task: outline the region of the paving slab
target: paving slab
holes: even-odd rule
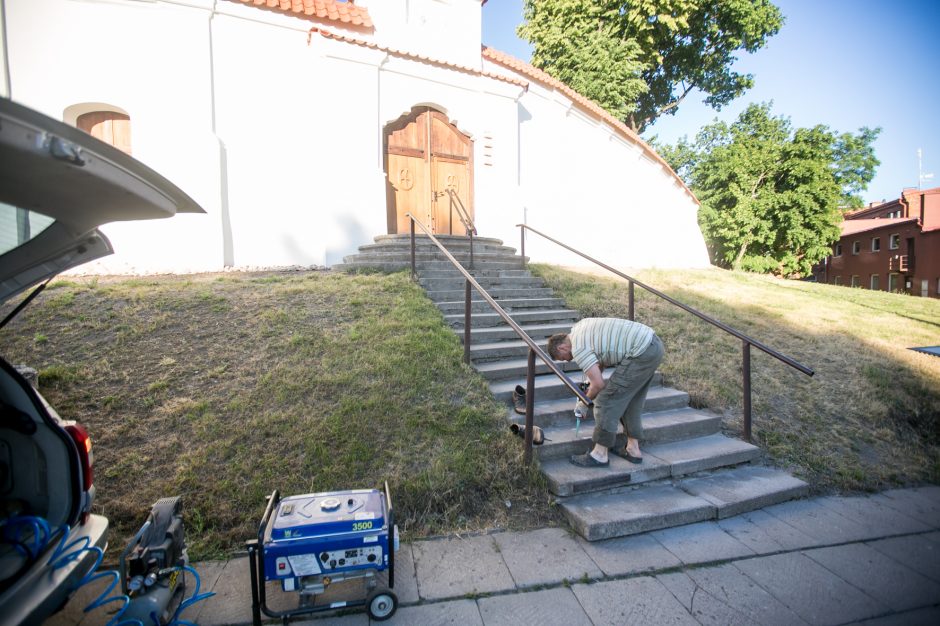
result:
[[[784,503],[765,508],[764,511],[802,532],[813,540],[813,546],[819,546],[866,540],[872,538],[867,529],[857,522],[838,513],[814,500],[803,500]]]
[[[718,519],[734,516],[747,511],[761,508],[803,496],[808,490],[808,484],[786,472],[762,466],[745,466],[705,476],[685,479],[679,482],[678,487],[693,495],[704,498],[716,507]]]
[[[380,623],[389,626],[482,626],[483,623],[478,606],[474,600],[466,599],[399,608],[393,617]]]
[[[791,553],[744,560],[735,562],[734,566],[810,624],[837,624],[879,616],[887,613],[888,607],[882,603],[870,598],[853,586],[801,553]]]
[[[515,586],[511,575],[497,548],[491,535],[451,538],[416,542],[412,544],[419,594],[423,600],[432,600],[464,596],[468,594],[487,593],[512,590]]]
[[[111,583],[111,577],[100,579],[85,585],[78,589],[63,609],[43,622],[44,626],[66,626],[104,624],[112,618],[118,609],[117,603],[112,603],[101,606],[85,614],[84,608],[98,599]],[[114,597],[120,594],[117,585],[108,597]],[[190,610],[195,610],[195,606]]]
[[[485,626],[518,626],[522,625],[545,626],[593,626],[591,621],[578,601],[571,589],[563,587],[532,592],[512,594],[479,599],[477,603]]]
[[[914,570],[936,582],[940,582],[940,533],[932,533],[928,534],[889,538],[866,543],[879,552]]]
[[[851,544],[837,547],[820,548],[803,552],[809,557],[838,576],[889,607],[894,611],[904,611],[940,603],[940,583],[933,581],[865,544]]]
[[[887,616],[855,623],[860,626],[935,626],[940,623],[940,606],[934,606],[901,613],[894,614]]]
[[[659,626],[699,626],[697,622],[674,596],[657,580],[651,577],[641,577],[622,580],[605,582],[589,585],[578,584],[571,588],[595,626],[621,626],[629,624],[649,624]]]
[[[759,624],[763,626],[786,626],[806,624],[804,620],[730,564],[720,566],[694,569],[688,571],[656,576],[686,607],[695,619],[703,624],[713,624],[717,626],[728,626],[732,624]]]
[[[762,510],[756,510],[718,521],[719,527],[732,536],[749,547],[757,554],[767,554],[809,547],[818,544],[816,540],[777,518]]]
[[[653,532],[652,536],[685,564],[689,565],[720,561],[735,558],[754,556],[754,551],[724,531],[714,522],[702,522]]]
[[[668,569],[681,565],[679,559],[648,533],[630,536],[591,542],[578,536],[577,541],[585,552],[603,572],[607,576],[616,576]]]
[[[929,486],[920,488],[888,490],[882,493],[886,504],[931,526],[935,529],[940,529],[940,486]]]
[[[209,626],[218,624],[246,623],[251,621],[251,589],[248,556],[227,560],[220,571],[212,570],[212,575],[216,576],[215,582],[210,587],[208,579],[202,581],[202,591],[211,591],[216,594],[193,606],[200,609],[197,616],[188,616],[187,619],[196,618],[201,626]],[[281,604],[282,598],[272,593],[268,599],[268,606],[280,611],[292,607]],[[291,606],[296,606],[296,600]],[[269,586],[268,590],[274,589]]]
[[[692,523],[714,518],[715,514],[714,507],[705,500],[692,496],[670,485],[662,485],[627,491],[620,493],[587,494],[563,500],[560,505],[571,523],[581,535],[590,541],[606,539],[660,529],[674,525]]]
[[[561,528],[546,528],[528,532],[510,532],[493,534],[493,537],[517,587],[522,589],[534,586],[559,583],[565,580],[573,582],[583,578],[596,579],[604,575],[600,569],[584,551],[571,533]]]
[[[751,461],[760,455],[760,448],[739,440],[730,438],[719,433],[702,437],[644,447],[644,453],[661,459],[669,464],[672,476],[680,476],[718,467],[738,464]]]
[[[819,497],[815,501],[852,520],[864,527],[870,538],[883,537],[903,534],[927,532],[936,529],[925,523],[889,505],[889,499],[883,496],[861,496],[857,497]]]
[[[292,626],[369,626],[370,620],[368,616],[364,611],[357,613],[340,616],[320,617],[311,616],[308,618],[294,618],[288,623]],[[251,623],[250,617],[247,622],[243,622],[247,625]],[[270,624],[274,622],[267,622]]]

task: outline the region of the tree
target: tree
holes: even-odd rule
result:
[[[731,69],[737,51],[755,52],[782,27],[783,17],[778,8],[766,0],[525,0],[524,22],[517,31],[533,45],[532,63],[597,102],[639,133],[662,114],[674,114],[684,98],[695,88],[707,94],[705,102],[717,110],[753,86],[753,76],[735,73]]]
[[[788,276],[808,274],[814,264],[829,254],[831,244],[839,238],[841,216],[840,205],[866,187],[878,163],[871,145],[881,130],[861,128],[856,136],[848,133],[837,135],[822,125],[794,130],[788,118],[771,116],[771,104],[751,104],[731,126],[717,121],[701,130],[693,143],[684,138],[675,146],[659,146],[659,152],[683,178],[700,200],[699,222],[715,263],[721,266]]]

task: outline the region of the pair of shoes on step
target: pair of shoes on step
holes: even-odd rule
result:
[[[580,467],[607,467],[610,461],[604,462],[598,461],[588,451],[587,453],[570,456],[569,462]],[[643,458],[632,455],[624,449],[611,448],[608,452],[623,458],[629,462],[635,464],[642,464]]]

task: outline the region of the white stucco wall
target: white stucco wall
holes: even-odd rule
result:
[[[610,127],[576,108],[562,93],[530,81],[528,90],[517,84],[311,33],[312,26],[460,65],[513,76],[513,72],[480,58],[480,0],[362,0],[377,26],[372,34],[221,0],[6,0],[6,25],[12,98],[62,120],[84,103],[102,103],[130,114],[133,155],[174,181],[206,209],[207,215],[181,215],[168,220],[105,225],[117,253],[81,271],[148,273],[298,265],[333,265],[386,230],[386,187],[383,169],[383,127],[418,105],[428,105],[443,111],[474,143],[474,204],[479,232],[518,247],[518,223],[523,220],[611,263],[623,266],[706,266],[707,256],[695,219],[697,205],[670,173]],[[571,263],[573,257],[530,239],[526,251],[536,260]]]

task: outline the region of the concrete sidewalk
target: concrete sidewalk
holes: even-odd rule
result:
[[[396,556],[396,592],[400,603],[397,613],[384,624],[413,626],[438,624],[503,625],[746,624],[940,624],[940,486],[889,491],[869,497],[827,497],[789,502],[716,522],[707,522],[598,542],[587,542],[560,528],[437,539],[404,544]],[[216,596],[191,606],[181,618],[203,625],[251,624],[250,589],[246,557],[196,564],[202,578],[202,591],[216,591]],[[80,614],[91,590],[86,590],[49,624],[98,624],[107,621],[107,614]],[[295,619],[292,624],[363,626],[370,622],[364,612],[337,617]],[[283,609],[296,606],[297,594],[284,594],[274,585],[269,587],[269,606]]]

